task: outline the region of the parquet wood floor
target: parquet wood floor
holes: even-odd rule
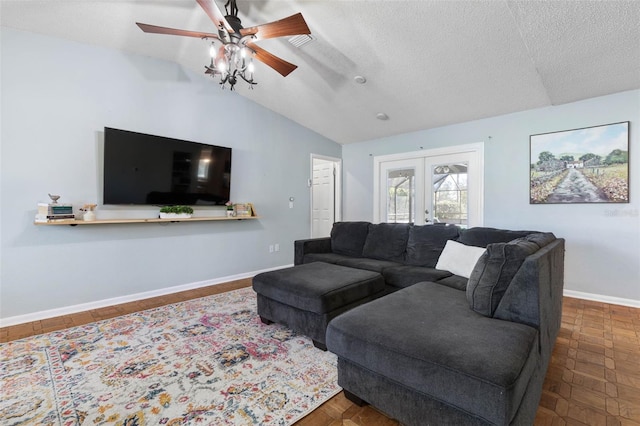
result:
[[[543,391],[535,422],[535,426],[640,426],[640,309],[564,297],[562,325],[545,379]],[[251,285],[251,279],[246,279],[179,293],[8,327],[0,328],[0,343],[61,329],[85,324],[163,305],[223,292]],[[359,407],[348,401],[341,392],[295,425],[300,426],[395,426],[400,424],[369,406]]]

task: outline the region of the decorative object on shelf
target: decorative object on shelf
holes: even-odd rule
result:
[[[73,213],[73,206],[70,204],[58,204],[59,195],[48,194],[52,201],[51,203],[38,203],[38,209],[35,218],[35,222],[40,223],[45,223],[53,221],[57,221],[75,219],[75,215]]]
[[[82,219],[85,221],[92,221],[96,220],[96,216],[94,210],[97,206],[97,204],[85,204],[79,211],[83,212]]]
[[[253,208],[251,203],[237,203],[233,205],[234,209],[234,216],[237,217],[249,217],[253,215]]]
[[[253,79],[253,58],[267,65],[285,77],[298,67],[272,54],[255,44],[255,41],[286,36],[308,35],[311,33],[301,13],[295,14],[280,20],[260,25],[244,28],[238,15],[238,8],[235,0],[228,0],[225,5],[225,17],[213,0],[197,0],[198,4],[203,8],[217,28],[217,34],[169,28],[140,23],[136,23],[141,30],[148,33],[175,35],[200,38],[211,42],[210,51],[211,61],[209,65],[205,65],[205,73],[214,77],[219,76],[222,89],[228,83],[230,90],[234,90],[235,84],[241,79],[248,83],[250,89],[256,84]],[[217,49],[214,44],[214,40],[221,44]]]
[[[174,206],[163,206],[160,210],[160,219],[186,219],[191,218],[193,213],[193,209],[189,206],[176,205]]]
[[[226,216],[229,217],[233,217],[235,216],[234,205],[231,201],[227,201],[229,202],[225,203],[226,209]]]

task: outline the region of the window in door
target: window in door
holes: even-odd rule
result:
[[[420,159],[411,159],[396,161],[387,161],[379,164],[379,174],[376,178],[377,186],[382,190],[374,192],[374,198],[379,198],[378,207],[379,221],[390,223],[415,223],[417,219],[417,213],[422,205],[424,194],[421,183],[424,179],[424,165]]]
[[[415,170],[409,169],[390,170],[387,176],[387,189],[388,193],[387,200],[387,213],[386,222],[393,223],[410,223],[414,221],[415,213]]]
[[[455,224],[462,227],[467,227],[468,223],[468,187],[467,183],[468,173],[468,163],[439,164],[432,168],[433,180],[433,223],[442,223]]]

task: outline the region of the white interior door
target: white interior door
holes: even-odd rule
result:
[[[339,220],[339,181],[340,160],[323,157],[312,156],[311,200],[311,237],[316,238],[329,236],[334,222]]]

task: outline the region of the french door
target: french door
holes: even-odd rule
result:
[[[374,178],[376,183],[374,193],[374,222],[429,224],[446,223],[466,227],[482,225],[483,187],[483,148],[481,143],[448,148],[374,158]]]

